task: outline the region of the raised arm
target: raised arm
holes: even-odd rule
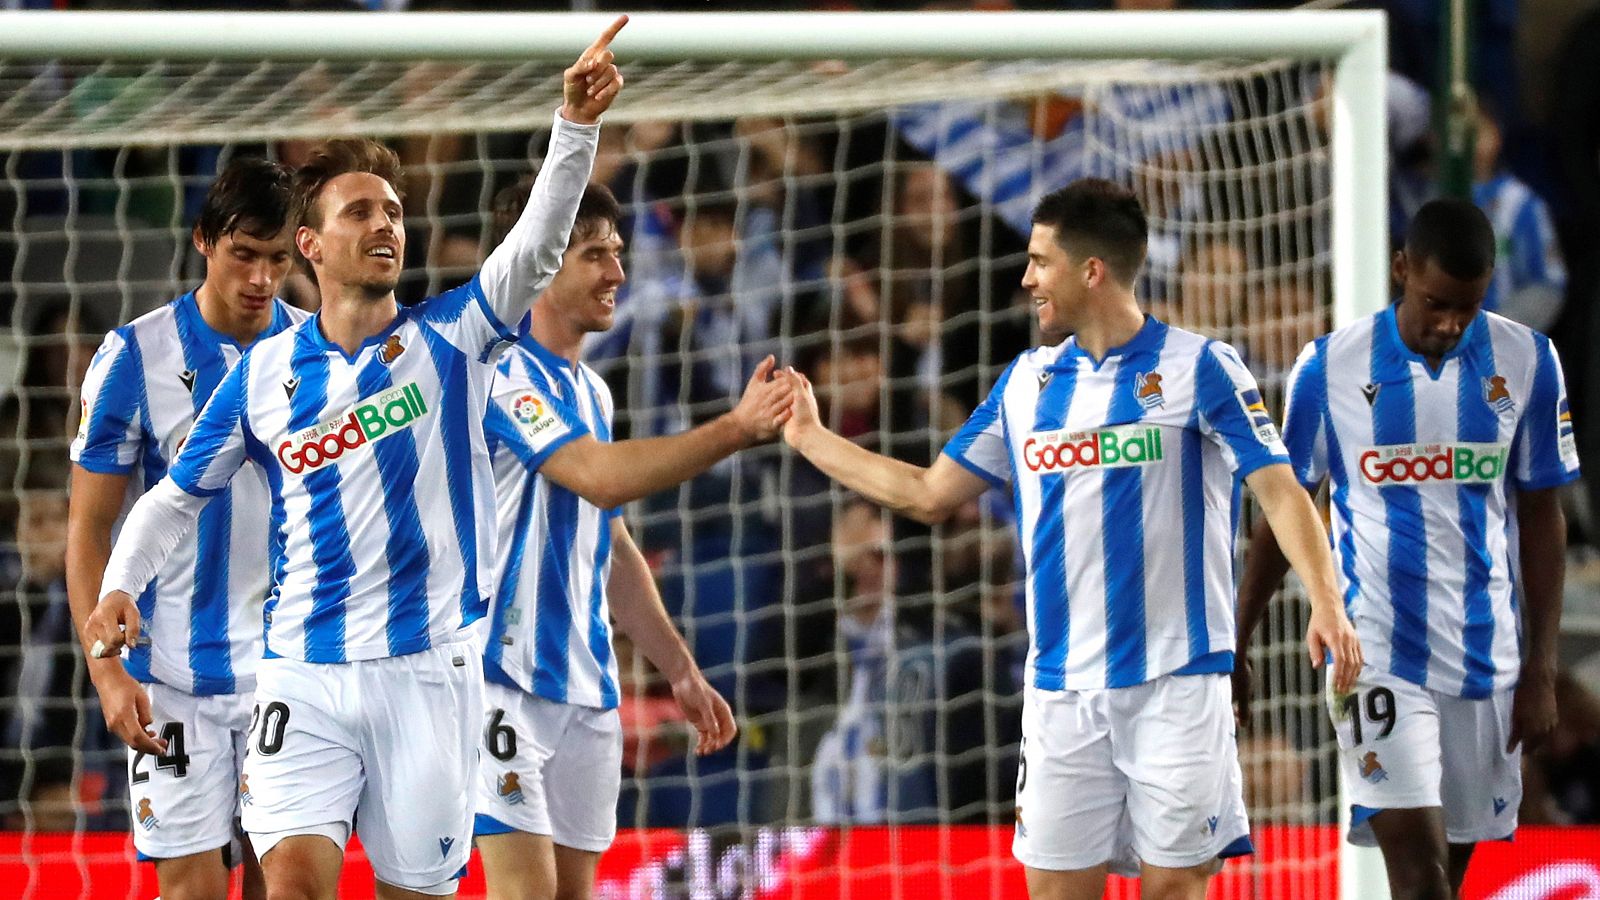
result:
[[[989,483],[942,453],[928,469],[873,453],[830,431],[821,423],[814,392],[808,379],[792,369],[782,375],[795,383],[793,411],[783,431],[785,441],[827,476],[881,506],[924,523],[935,524],[946,520],[954,511],[989,488]]]
[[[621,15],[563,74],[563,105],[555,120],[547,153],[525,210],[500,246],[492,252],[479,273],[486,301],[502,324],[513,328],[559,270],[581,196],[589,179],[598,142],[599,120],[621,90],[623,79],[609,45],[629,19]]]

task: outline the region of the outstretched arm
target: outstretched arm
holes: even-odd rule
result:
[[[725,747],[735,736],[737,729],[728,702],[710,686],[666,612],[652,574],[621,517],[612,518],[612,567],[608,585],[609,604],[618,626],[668,680],[677,703],[699,735],[697,753],[704,755]]]
[[[598,141],[599,121],[619,93],[624,82],[609,45],[626,24],[629,17],[621,15],[563,74],[563,105],[556,118],[546,156],[525,209],[501,245],[492,252],[479,273],[487,303],[502,324],[512,329],[559,270],[579,203],[590,176]]]
[[[826,475],[881,506],[924,523],[933,524],[943,521],[962,505],[981,495],[990,484],[942,454],[928,469],[871,452],[828,430],[820,421],[815,395],[807,377],[791,370],[780,376],[793,381],[795,393],[791,416],[783,430],[785,441]]]
[[[1321,668],[1326,654],[1331,654],[1333,662],[1333,680],[1335,691],[1346,692],[1352,688],[1364,662],[1356,633],[1343,608],[1339,595],[1327,533],[1309,495],[1295,477],[1289,465],[1278,463],[1262,466],[1247,476],[1246,481],[1261,506],[1282,553],[1293,566],[1310,598],[1312,612],[1307,634],[1307,648],[1314,668]]]
[[[552,453],[539,468],[540,473],[599,507],[609,509],[674,486],[696,476],[738,450],[775,439],[789,414],[791,383],[783,379],[769,379],[775,362],[770,355],[759,364],[736,408],[699,427],[674,435],[615,442],[599,441],[588,434],[571,441]]]

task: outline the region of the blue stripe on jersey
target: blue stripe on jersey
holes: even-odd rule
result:
[[[1536,332],[1533,336],[1537,363],[1527,405],[1520,419],[1518,439],[1514,446],[1508,473],[1520,474],[1524,468],[1521,457],[1528,454],[1526,469],[1529,478],[1516,482],[1520,490],[1541,490],[1568,483],[1578,477],[1578,471],[1567,469],[1560,450],[1562,438],[1573,434],[1568,400],[1562,394],[1556,361],[1548,337]]]
[[[1347,477],[1342,447],[1327,404],[1327,364],[1328,342],[1325,336],[1316,342],[1316,360],[1317,386],[1322,429],[1327,443],[1328,472],[1331,484],[1330,499],[1345,525],[1339,541],[1339,557],[1342,561],[1347,587],[1343,599],[1347,613],[1352,609],[1361,590],[1357,561],[1357,547],[1354,534],[1354,521],[1349,498],[1351,480]]]
[[[527,539],[530,530],[537,491],[537,482],[526,486],[521,495],[514,529],[511,536],[511,543],[493,607],[495,612],[486,653],[487,663],[496,668],[503,667],[504,645],[502,638],[506,635],[508,627],[507,618],[515,602],[522,566],[525,558]],[[492,402],[489,407],[491,413],[500,407]]]
[[[1049,690],[1064,690],[1070,624],[1064,520],[1065,473],[1053,472],[1041,475],[1039,510],[1031,549],[1036,655],[1035,659],[1036,687]],[[1034,431],[1059,430],[1064,423],[1075,391],[1077,373],[1075,368],[1066,368],[1056,373],[1041,391],[1036,406]]]
[[[590,649],[597,663],[603,708],[615,708],[620,701],[618,688],[609,672],[612,649],[606,613],[603,607],[605,585],[601,575],[605,570],[611,551],[611,515],[603,509],[599,513],[599,533],[593,561],[594,582],[590,602],[590,620],[589,639]],[[610,442],[612,435],[598,393],[588,381],[588,377],[580,374],[588,390],[598,440]]]
[[[1122,468],[1108,467],[1102,470],[1102,538],[1105,570],[1106,660],[1106,686],[1110,688],[1134,686],[1146,681],[1146,612],[1142,474],[1139,466]],[[1108,411],[1108,425],[1136,422],[1142,418],[1143,407],[1136,397],[1136,366],[1131,355],[1120,361]],[[1159,359],[1159,346],[1153,351]]]
[[[1428,595],[1425,528],[1420,494],[1414,486],[1395,485],[1381,489],[1388,532],[1388,582],[1393,613],[1391,673],[1415,684],[1425,683],[1430,650],[1427,638],[1427,611]],[[1370,367],[1372,382],[1382,386],[1372,404],[1374,441],[1375,445],[1415,444],[1415,399],[1409,363],[1388,346],[1389,335],[1380,322],[1373,336]]]
[[[1489,493],[1497,487],[1487,484],[1460,484],[1456,488],[1465,567],[1464,596],[1465,617],[1463,638],[1465,675],[1461,697],[1482,699],[1493,693],[1495,669],[1492,658],[1495,628],[1493,602],[1489,592],[1493,563],[1487,545],[1487,502]],[[1480,380],[1463,359],[1459,363],[1457,410],[1458,415],[1457,432],[1458,440],[1475,443],[1496,443],[1500,438],[1497,412],[1484,400]],[[1480,345],[1481,366],[1491,374],[1495,371],[1493,344],[1486,333]]]
[[[1293,399],[1286,417],[1282,437],[1297,477],[1308,491],[1316,491],[1318,480],[1306,476],[1316,474],[1315,451],[1319,432],[1331,441],[1331,429],[1325,427],[1325,412],[1327,408],[1326,339],[1319,339],[1315,344],[1315,351],[1300,367],[1298,380],[1291,386],[1290,394]]]
[[[442,439],[445,462],[447,490],[463,563],[463,587],[459,602],[463,626],[480,618],[486,613],[486,604],[479,590],[472,470],[473,462],[469,438],[473,426],[469,419],[468,401],[471,395],[466,357],[434,329],[419,322],[419,332],[423,335],[440,382],[438,431]]]
[[[1186,620],[1190,659],[1196,659],[1210,650],[1206,617],[1205,536],[1206,513],[1204,491],[1203,440],[1199,423],[1199,406],[1191,406],[1190,418],[1181,436],[1181,464],[1183,535],[1183,564]]]
[[[386,624],[386,639],[390,655],[399,656],[425,649],[430,645],[428,621],[427,580],[429,569],[429,549],[426,541],[418,539],[423,533],[415,496],[419,467],[418,455],[413,430],[404,429],[371,444],[379,471],[388,530],[385,543],[385,556],[388,567],[388,620]],[[375,353],[357,375],[358,394],[362,397],[372,397],[394,386],[390,368]]]
[[[247,454],[260,466],[268,485],[271,504],[268,538],[268,557],[271,574],[271,589],[264,606],[262,623],[264,640],[279,599],[278,587],[282,582],[286,561],[284,550],[286,538],[285,534],[286,514],[283,499],[282,469],[264,443],[259,440],[250,428],[248,416],[241,416],[241,424]],[[264,658],[276,658],[280,656],[263,643]],[[238,364],[241,368],[248,365],[250,359],[247,354]],[[248,389],[248,378],[242,380],[243,389]]]
[[[579,500],[577,495],[545,478],[547,532],[535,589],[538,606],[535,634],[535,661],[534,694],[558,702],[566,702],[569,671],[569,641],[573,623],[568,587],[570,583],[572,547],[578,523]]]
[[[312,606],[304,621],[304,658],[310,662],[328,663],[345,662],[346,604],[350,592],[349,581],[356,574],[340,497],[340,475],[337,465],[327,465],[301,476],[309,501],[308,524],[317,576],[311,590]],[[289,431],[293,434],[315,425],[328,400],[329,362],[326,354],[301,330],[290,368],[301,383],[290,399]]]
[[[228,694],[236,692],[229,625],[231,603],[229,577],[232,523],[232,488],[225,488],[201,511],[195,533],[196,547],[193,575],[194,590],[190,601],[189,658],[196,694]],[[210,335],[199,334],[194,320],[200,316],[192,294],[178,300],[173,318],[186,368],[193,377],[190,387],[191,402],[196,418],[229,370],[214,331],[206,327]]]
[[[124,346],[112,362],[92,406],[83,450],[77,464],[90,471],[103,474],[127,474],[133,466],[117,460],[116,448],[123,443],[126,430],[130,424],[128,417],[137,409],[147,438],[154,433],[145,410],[146,400],[142,358],[136,332],[132,326],[125,326],[116,332],[123,338]],[[155,442],[147,440],[140,442],[148,449]],[[157,482],[146,480],[146,486],[152,486]]]
[[[135,329],[127,325],[124,332],[126,340],[124,350],[108,374],[101,392],[102,401],[108,396],[127,404],[122,410],[138,409],[139,426],[143,434],[141,457],[145,486],[153,486],[166,476],[167,465],[155,437],[155,430],[150,417],[142,356]],[[130,650],[126,666],[131,676],[144,683],[156,682],[152,670],[152,643],[148,640]],[[157,597],[160,587],[160,578],[158,574],[152,579],[136,602],[143,624],[151,629],[156,625]],[[112,383],[126,378],[125,384],[118,388],[111,387]],[[121,364],[125,360],[127,365],[124,371]]]

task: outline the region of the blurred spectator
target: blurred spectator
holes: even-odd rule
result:
[[[1497,257],[1493,276],[1482,307],[1497,312],[1542,332],[1548,332],[1559,316],[1565,297],[1567,275],[1548,205],[1530,187],[1501,165],[1502,131],[1489,104],[1480,104],[1477,110],[1475,142],[1473,200],[1491,220],[1498,242]]]

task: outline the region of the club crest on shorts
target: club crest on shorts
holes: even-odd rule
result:
[[[1024,823],[1022,807],[1019,805],[1015,807],[1015,825],[1016,833],[1023,837],[1027,837],[1027,831]]]
[[[1483,379],[1483,393],[1485,401],[1499,413],[1509,413],[1514,409],[1515,403],[1507,386],[1505,377],[1497,374]]]
[[[499,776],[497,780],[497,795],[509,805],[520,805],[524,802],[525,798],[521,788],[519,775],[515,772],[508,772]]]
[[[1368,751],[1361,760],[1359,770],[1360,776],[1374,784],[1387,780],[1388,774],[1379,761],[1375,751]]]
[[[1144,409],[1149,410],[1162,406],[1164,402],[1164,396],[1161,384],[1163,375],[1155,371],[1136,374],[1135,380],[1136,398]]]
[[[153,811],[151,801],[147,798],[141,798],[137,805],[135,814],[139,824],[148,831],[160,827],[160,822]]]
[[[247,775],[241,775],[239,791],[241,805],[248,806],[253,805],[253,796],[249,788]]]

